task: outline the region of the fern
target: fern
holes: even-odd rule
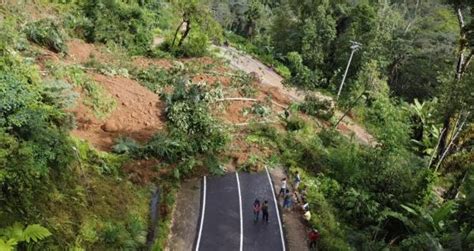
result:
[[[24,231],[23,232],[23,240],[27,242],[28,243],[32,240],[33,242],[37,242],[46,238],[52,235],[49,231],[49,230],[37,224],[32,224],[34,225],[28,225]]]
[[[13,239],[5,240],[4,240],[0,238],[0,250],[5,251],[13,251],[16,245],[17,245],[17,241]]]
[[[21,224],[17,222],[9,227],[0,230],[0,250],[14,250],[16,246],[19,242],[25,242],[29,243],[31,242],[35,243],[48,237],[52,235],[49,230],[45,228],[38,224],[28,225],[26,228]]]

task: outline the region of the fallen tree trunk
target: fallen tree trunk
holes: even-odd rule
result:
[[[233,97],[231,98],[227,98],[217,99],[216,102],[233,101],[243,101],[256,102],[260,101],[260,100],[253,98],[237,97]],[[273,104],[279,107],[286,109],[288,107],[280,104],[272,100],[271,99],[272,104]]]

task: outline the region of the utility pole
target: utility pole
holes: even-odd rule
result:
[[[353,57],[354,53],[361,48],[361,44],[357,42],[353,41],[351,41],[351,47],[350,45],[351,52],[349,60],[345,70],[345,72],[338,91],[336,100],[338,100],[339,97],[343,87],[348,71],[349,68]]]

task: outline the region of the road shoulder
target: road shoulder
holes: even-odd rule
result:
[[[171,233],[170,234],[170,238],[168,242],[168,247],[164,250],[193,250],[193,244],[196,238],[196,237],[200,215],[201,185],[201,179],[195,178],[183,182],[177,196],[175,209],[173,213]]]
[[[306,227],[303,223],[302,218],[302,214],[296,210],[287,211],[285,210],[281,210],[282,219],[284,232],[286,239],[288,251],[304,251],[309,250],[307,244],[307,238],[306,240],[307,231]],[[279,191],[282,178],[287,176],[282,168],[269,168],[269,171],[272,178],[274,187],[274,191]],[[281,209],[282,202],[282,198],[277,198]],[[290,181],[288,187],[292,189]]]

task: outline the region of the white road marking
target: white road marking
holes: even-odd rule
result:
[[[238,190],[239,199],[240,215],[240,251],[244,250],[243,249],[243,219],[242,206],[242,202],[241,191],[239,177],[237,172],[236,171],[236,175]]]
[[[273,186],[269,172],[267,167],[265,165],[265,169],[267,174],[268,180],[270,185],[274,200],[274,204],[277,218],[278,220],[281,237],[282,246],[282,250],[284,251],[286,250],[284,238],[282,226],[281,220],[280,218],[278,205],[277,200],[275,195],[275,191]]]
[[[200,226],[196,247],[196,251],[200,250],[199,249],[202,232],[203,227],[204,219],[206,204],[206,176],[204,176],[203,183],[203,189],[204,187],[203,194],[203,201],[202,210]]]

